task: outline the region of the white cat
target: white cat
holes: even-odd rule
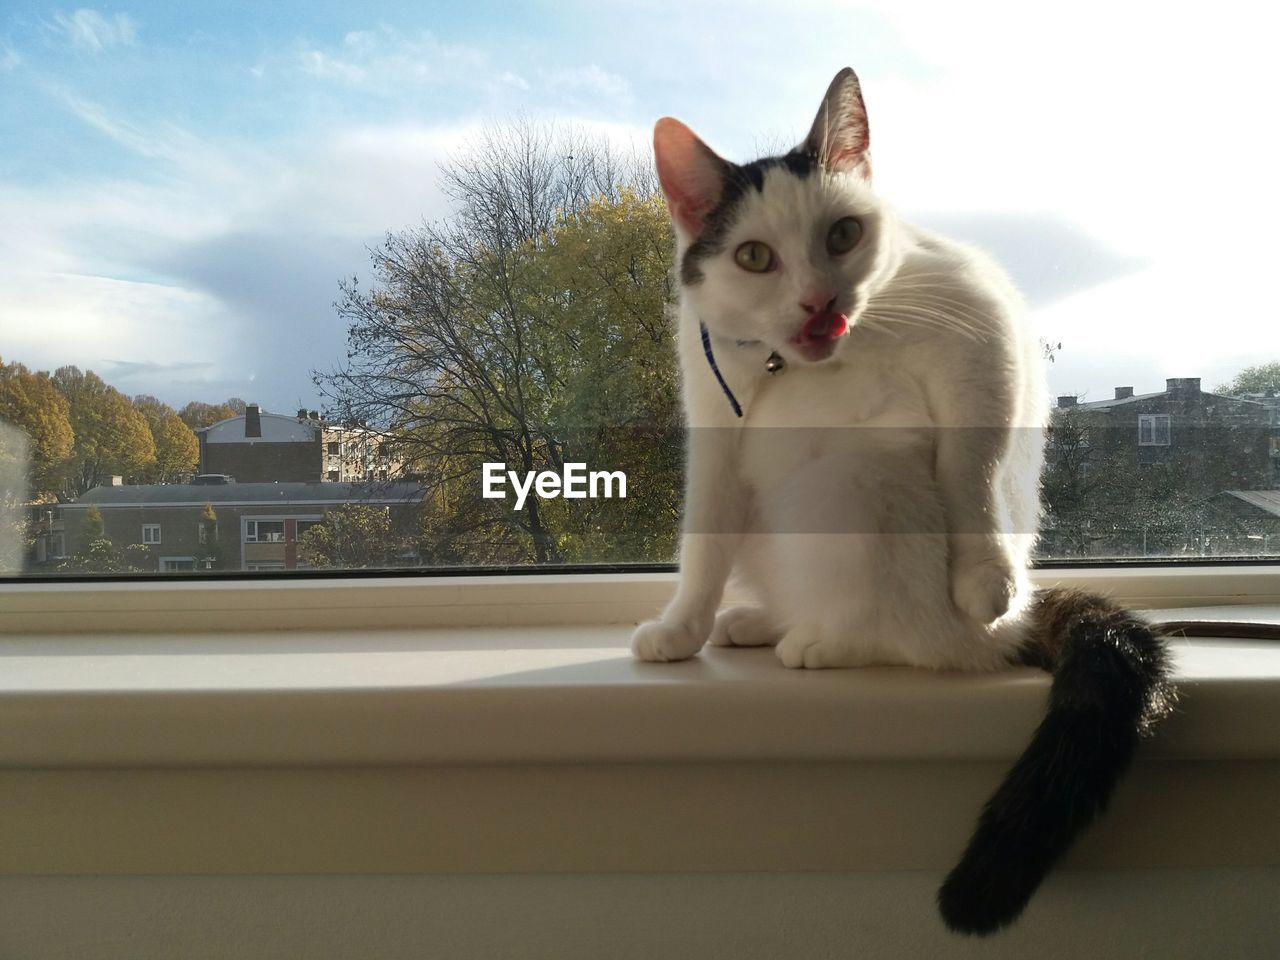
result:
[[[1102,783],[1084,804],[1041,797],[1048,784],[1019,782],[1022,792],[1004,801],[1037,806],[1051,839],[1047,853],[1010,853],[1011,810],[989,807],[974,842],[939,896],[945,920],[958,931],[989,932],[1013,920],[1073,834],[1100,810],[1140,734],[1165,710],[1170,697],[1163,642],[1143,623],[1096,598],[1032,590],[1026,573],[1038,526],[1043,433],[1049,410],[1042,359],[1016,288],[998,266],[980,252],[902,222],[872,188],[868,122],[858,80],[848,68],[833,80],[805,143],[785,155],[738,166],[721,158],[676,119],[659,120],[653,138],[658,172],[675,228],[680,362],[689,435],[686,497],[678,592],[660,619],[640,625],[632,640],[636,656],[657,662],[689,658],[706,643],[742,646],[773,644],[786,667],[846,667],[893,662],[938,669],[995,670],[1030,662],[1055,671],[1054,695],[1060,708],[1098,699],[1085,662],[1106,648],[1109,669],[1141,675],[1136,694],[1099,704],[1103,722],[1128,731],[1106,758],[1079,761],[1105,767]],[[758,604],[717,613],[729,576],[737,576]],[[1018,762],[1033,768],[1060,747],[1056,721]]]

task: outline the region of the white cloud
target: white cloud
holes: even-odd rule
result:
[[[601,98],[628,103],[633,98],[630,83],[621,75],[604,70],[595,63],[584,67],[560,69],[547,74],[544,81],[548,89],[554,93],[569,92],[590,94]]]
[[[54,15],[55,28],[66,37],[74,48],[97,52],[118,45],[133,45],[137,39],[137,26],[127,14],[117,14],[107,17],[93,9],[82,8],[69,15],[59,12]]]
[[[486,54],[477,48],[462,44],[447,44],[428,31],[404,33],[385,26],[375,30],[348,32],[339,46],[326,48],[305,44],[299,47],[295,63],[303,73],[316,78],[384,95],[404,94],[406,87],[415,88],[425,84],[451,85],[489,82],[501,73],[492,67]]]

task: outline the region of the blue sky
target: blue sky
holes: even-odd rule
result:
[[[316,405],[308,370],[329,365],[343,350],[343,329],[332,307],[340,277],[366,273],[366,248],[386,232],[448,213],[435,168],[483,124],[523,114],[586,125],[621,143],[645,144],[655,117],[677,114],[732,157],[802,134],[831,75],[847,63],[859,70],[869,101],[879,187],[906,215],[987,246],[1005,261],[1028,295],[1043,333],[1067,346],[1050,373],[1055,391],[1107,396],[1114,384],[1155,390],[1167,375],[1223,379],[1244,363],[1280,353],[1265,277],[1272,273],[1268,233],[1278,211],[1268,135],[1253,119],[1270,113],[1266,13],[1227,0],[1215,21],[1169,13],[1152,21],[1141,6],[1080,0],[1068,16],[1010,0],[954,5],[919,1],[649,3],[125,3],[92,7],[5,3],[0,13],[0,355],[43,368],[70,362],[95,369],[127,393],[153,392],[172,403],[237,395],[277,410]]]

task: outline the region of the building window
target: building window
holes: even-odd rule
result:
[[[196,569],[196,563],[194,557],[164,557],[160,558],[159,567],[160,572],[194,572]]]
[[[246,521],[245,541],[260,543],[281,543],[285,541],[284,520],[251,520]]]
[[[338,441],[329,441],[327,444],[327,453],[332,456],[340,455],[340,446]]]
[[[142,524],[142,543],[145,545],[157,545],[161,544],[161,524]]]
[[[1140,415],[1138,419],[1140,446],[1170,446],[1170,415]]]

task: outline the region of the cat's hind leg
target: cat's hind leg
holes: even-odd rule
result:
[[[720,612],[716,619],[709,642],[714,645],[723,646],[751,647],[776,645],[783,633],[761,608],[753,607],[734,607]]]

